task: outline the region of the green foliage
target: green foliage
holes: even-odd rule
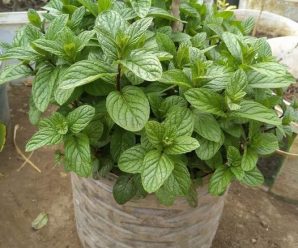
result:
[[[120,205],[134,198],[143,197],[150,193],[155,193],[161,204],[172,205],[177,197],[184,196],[193,207],[199,198],[196,192],[197,182],[208,174],[212,174],[209,183],[209,192],[214,195],[222,195],[234,179],[246,185],[254,186],[262,184],[264,179],[257,167],[258,156],[272,154],[278,147],[283,135],[291,136],[290,123],[297,120],[296,104],[286,106],[282,100],[282,93],[294,80],[285,67],[274,58],[266,40],[247,36],[253,28],[254,22],[252,18],[239,22],[223,1],[219,1],[219,9],[207,7],[192,0],[181,1],[179,17],[171,14],[171,1],[131,0],[124,1],[106,0],[84,0],[70,1],[52,0],[44,8],[49,11],[41,19],[33,9],[28,12],[30,23],[19,31],[11,44],[4,44],[0,60],[17,59],[21,63],[5,67],[0,73],[0,84],[23,77],[34,76],[29,115],[31,122],[40,128],[28,143],[25,150],[30,151],[49,145],[62,144],[65,150],[59,152],[67,171],[73,171],[81,176],[99,179],[112,172],[119,176],[113,191],[114,198]],[[173,31],[171,27],[176,20],[184,25],[182,31]],[[49,106],[55,106],[56,111],[48,117],[43,116]],[[285,114],[279,117],[274,109],[278,103]],[[5,136],[1,135],[0,148]]]

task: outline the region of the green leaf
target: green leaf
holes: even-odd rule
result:
[[[69,126],[69,130],[73,133],[77,133],[81,132],[84,128],[88,126],[88,125],[92,120],[95,114],[95,108],[89,105],[83,105],[70,112],[67,116],[67,121]]]
[[[165,132],[165,127],[161,124],[159,122],[153,121],[148,121],[145,127],[146,136],[151,144],[155,147],[157,148],[161,148],[159,147],[163,145],[162,144]]]
[[[158,105],[159,107],[159,111],[164,115],[171,111],[172,108],[180,107],[185,108],[187,108],[188,104],[186,100],[183,97],[174,95],[166,98],[162,103]]]
[[[149,193],[155,192],[156,191],[161,187],[171,174],[174,168],[174,164],[173,162],[167,155],[156,150],[155,150],[148,152],[145,156],[143,164],[144,168],[142,174],[142,183],[145,190]]]
[[[99,119],[95,118],[88,124],[84,130],[84,133],[88,136],[90,144],[90,145],[94,145],[96,146],[99,142],[99,141],[103,134],[104,130],[104,126],[102,122]]]
[[[222,35],[222,39],[227,47],[232,56],[238,60],[238,61],[242,62],[243,60],[242,50],[239,42],[236,35],[228,32],[224,32]]]
[[[1,68],[0,75],[0,85],[5,83],[11,81],[25,77],[32,75],[32,71],[28,66],[21,64],[17,64],[19,65],[9,65],[3,68]]]
[[[137,173],[142,173],[143,169],[143,163],[146,153],[147,150],[142,146],[141,145],[137,145],[125,151],[121,154],[118,162],[118,166],[120,170],[124,172],[136,174]]]
[[[106,11],[99,15],[97,19],[96,20],[96,24],[95,22],[96,29],[107,34],[111,35],[111,37],[116,38],[116,35],[122,32],[126,29],[127,25],[125,20],[122,18],[120,14],[115,11]]]
[[[240,104],[240,109],[230,113],[231,118],[232,117],[243,118],[254,120],[265,123],[278,126],[281,125],[281,121],[278,117],[274,110],[266,108],[266,107],[259,103],[249,100],[243,100]]]
[[[125,59],[120,61],[120,62],[124,67],[132,72],[137,76],[147,81],[157,81],[161,78],[162,74],[162,67],[158,58],[152,53],[147,51],[141,50],[136,50],[132,51],[128,58]]]
[[[266,155],[271,154],[277,150],[278,148],[279,150],[279,145],[277,137],[274,134],[270,133],[262,133],[253,137],[251,146],[256,150],[258,154],[262,155]]]
[[[255,64],[249,67],[253,70],[248,71],[248,76],[249,86],[253,87],[254,88],[278,88],[287,87],[291,84],[295,82],[295,80],[291,74],[287,72],[287,71],[286,67],[276,62],[264,62],[256,64]]]
[[[66,27],[68,20],[68,15],[62,14],[63,15],[58,15],[49,25],[46,31],[45,38],[51,40],[56,40],[59,36],[61,31]]]
[[[252,31],[255,25],[255,19],[252,17],[248,17],[248,18],[241,22],[242,26],[244,30],[244,34],[249,35]]]
[[[149,27],[152,23],[153,19],[151,18],[143,18],[131,24],[128,28],[126,32],[126,34],[130,37],[129,42],[132,43],[136,43],[145,33]]]
[[[162,77],[159,81],[163,83],[173,85],[177,85],[181,87],[184,87],[188,89],[192,87],[192,83],[191,81],[185,74],[182,70],[177,69],[173,69],[171,70],[170,70],[163,72]]]
[[[191,185],[191,181],[190,174],[187,167],[183,162],[179,161],[178,161],[174,163],[174,168],[171,175],[169,177],[165,182],[163,187],[171,194],[175,196],[184,196],[188,194]]]
[[[92,0],[76,0],[80,3],[88,10],[90,11],[90,13],[96,17],[98,15],[98,11],[97,4]]]
[[[233,175],[229,168],[223,167],[225,166],[221,166],[217,168],[214,173],[210,180],[209,185],[209,193],[213,195],[222,195],[226,190],[228,186],[232,180],[233,179]]]
[[[32,94],[33,100],[37,109],[43,112],[46,110],[51,100],[54,87],[55,84],[57,80],[59,74],[59,70],[54,68],[53,66],[47,65],[41,68],[40,68],[36,75],[32,84]]]
[[[32,228],[35,230],[39,230],[45,226],[47,225],[48,221],[48,214],[46,213],[40,213],[32,223]]]
[[[59,88],[64,89],[70,89],[83,85],[90,83],[100,78],[104,78],[103,79],[111,77],[115,75],[116,75],[116,70],[115,72],[114,68],[102,61],[97,60],[97,61],[86,60],[82,60],[70,66],[66,71],[63,76],[59,85]]]
[[[140,88],[133,86],[125,86],[121,92],[115,91],[110,93],[107,98],[106,103],[107,110],[110,116],[116,124],[125,129],[132,132],[139,131],[144,128],[145,125],[149,119],[150,111],[149,101],[144,93]]]
[[[165,148],[165,153],[170,154],[183,154],[188,153],[196,149],[200,146],[199,142],[194,138],[187,136],[181,136],[174,139],[172,144]]]
[[[238,167],[241,163],[241,156],[239,151],[238,148],[237,148],[233,146],[229,146],[227,150],[227,155],[228,165]]]
[[[194,119],[192,111],[190,109],[181,107],[175,107],[168,113],[164,122],[165,128],[171,130],[175,130],[176,136],[182,136],[186,135],[189,136],[193,133],[194,125]]]
[[[262,174],[256,166],[253,170],[245,172],[245,174],[241,182],[242,183],[249,186],[259,186],[263,184],[264,182],[264,178]]]
[[[6,126],[0,122],[0,152],[2,151],[5,144],[6,138]]]
[[[110,152],[112,156],[113,160],[117,162],[121,154],[126,150],[131,147],[135,145],[135,135],[132,133],[119,128],[117,128],[112,135],[111,139],[110,148]]]
[[[220,136],[221,138],[220,142],[213,142],[208,140],[201,137],[197,137],[198,142],[199,140],[200,146],[196,151],[195,151],[198,157],[202,160],[208,160],[212,158],[219,150],[223,144],[224,142],[224,136],[223,134]]]
[[[114,198],[118,204],[124,204],[130,200],[136,195],[137,191],[136,186],[135,188],[133,177],[129,175],[121,175],[117,180],[113,188],[113,194]]]
[[[140,18],[144,18],[148,13],[151,7],[151,0],[130,0],[130,2],[134,10]]]
[[[200,88],[195,88],[189,90],[184,94],[188,102],[195,108],[202,112],[206,113],[210,113],[216,115],[225,117],[226,115],[224,112],[224,100],[222,96],[217,93],[213,92],[212,90]]]
[[[27,13],[28,19],[30,22],[32,24],[37,27],[40,27],[41,25],[41,19],[39,15],[36,10],[32,9],[29,9]]]
[[[245,148],[241,163],[241,166],[244,171],[249,171],[253,170],[256,166],[258,158],[258,156],[256,151],[250,148]]]
[[[240,181],[243,180],[244,176],[245,176],[245,172],[242,168],[241,166],[233,166],[231,167],[230,168],[230,169],[233,174],[236,178],[236,179]]]
[[[201,113],[198,111],[194,111],[194,131],[204,138],[211,141],[215,142],[219,142],[221,138],[222,132],[220,126],[218,122],[214,117],[213,115],[209,114]]]
[[[156,37],[156,41],[161,51],[165,51],[173,55],[177,54],[176,53],[176,48],[175,44],[168,35],[167,35],[163,33],[157,32]]]
[[[176,198],[175,195],[171,194],[164,186],[162,186],[155,192],[155,196],[156,196],[160,204],[167,206],[170,206],[174,204]]]
[[[91,155],[89,143],[89,140],[87,136],[83,134],[78,134],[75,136],[70,135],[66,137],[64,142],[65,160],[67,168],[82,177],[87,177],[91,175],[93,169],[92,166]]]
[[[34,134],[27,144],[26,147],[26,152],[32,151],[44,146],[57,144],[63,141],[64,134],[66,134],[68,130],[68,128],[66,120],[62,115],[56,112],[52,116],[41,121],[40,126],[40,128],[38,132]]]
[[[112,0],[102,0],[98,1],[98,13],[100,13],[106,11],[110,9],[112,5]]]
[[[226,91],[227,94],[232,100],[237,101],[244,97],[246,94],[244,91],[248,83],[247,78],[245,73],[241,68],[234,73],[232,78],[230,82],[227,86]]]
[[[164,19],[172,21],[181,21],[181,20],[172,15],[166,10],[161,8],[155,7],[151,7],[148,13],[148,16],[150,16]]]
[[[33,50],[29,48],[18,47],[14,47],[4,51],[6,52],[2,55],[0,55],[0,60],[16,59],[20,60],[29,61],[38,61],[41,57],[41,55],[37,53]]]

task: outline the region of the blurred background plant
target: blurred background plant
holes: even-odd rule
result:
[[[38,9],[45,4],[49,0],[0,0],[0,12],[5,11],[17,11],[26,10],[30,8]]]

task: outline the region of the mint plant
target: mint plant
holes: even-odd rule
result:
[[[112,191],[117,202],[123,204],[133,198],[144,197],[149,193],[154,193],[162,204],[171,205],[177,197],[185,196],[194,207],[196,203],[196,187],[200,185],[203,177],[209,177],[209,192],[214,195],[222,195],[234,179],[246,185],[254,186],[262,184],[264,179],[256,165],[259,157],[273,153],[285,137],[292,136],[290,123],[298,119],[294,104],[287,106],[283,101],[283,90],[295,80],[272,55],[270,47],[264,38],[249,37],[254,25],[253,19],[249,18],[245,21],[237,21],[232,12],[209,8],[195,0],[184,0],[175,6],[176,1],[140,0],[119,1],[109,0],[52,0],[44,7],[48,12],[41,17],[33,9],[28,12],[30,23],[19,31],[11,44],[1,44],[4,51],[0,59],[18,59],[20,64],[6,66],[0,75],[0,83],[22,77],[34,76],[29,115],[31,122],[38,125],[38,129],[26,146],[26,151],[32,151],[44,146],[62,144],[65,148],[56,152],[56,157],[64,166],[67,171],[72,171],[83,177],[93,177],[99,180],[110,172],[119,176]],[[57,110],[48,117],[43,114],[50,105],[55,105]],[[282,108],[283,113],[280,117],[274,109],[277,104]],[[171,14],[171,9],[180,12],[180,16]]]

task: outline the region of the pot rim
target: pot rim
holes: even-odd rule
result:
[[[3,25],[10,25],[21,24],[25,24],[29,22],[28,19],[27,15],[27,11],[21,11],[17,12],[1,12],[0,15],[0,26]],[[46,13],[46,11],[37,11],[39,15]]]

